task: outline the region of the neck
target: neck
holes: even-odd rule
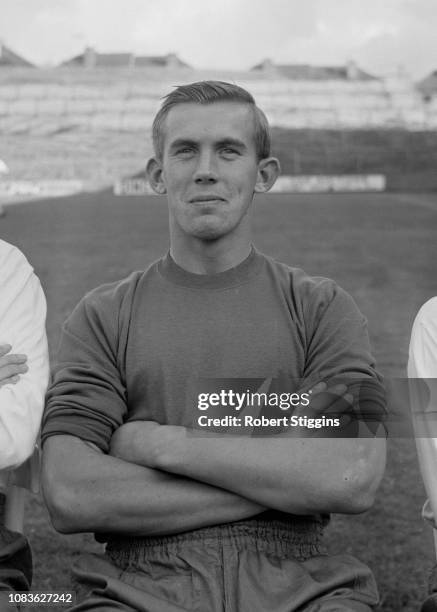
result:
[[[179,266],[189,272],[197,274],[213,274],[223,272],[238,265],[248,257],[252,248],[251,238],[235,240],[226,236],[219,239],[206,241],[190,237],[189,248],[187,248],[187,242],[172,238],[171,243],[170,252],[173,259]]]

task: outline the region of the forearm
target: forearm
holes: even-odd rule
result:
[[[171,443],[168,439],[161,446],[157,445],[153,466],[168,472],[195,479],[228,490],[266,506],[283,511],[298,514],[325,512],[338,512],[351,513],[360,512],[370,507],[385,467],[385,440],[372,438],[354,439],[300,439],[287,436],[261,437],[187,436],[186,432],[177,432],[175,427]]]
[[[235,494],[191,479],[132,464],[100,452],[78,439],[70,436],[58,436],[48,439],[44,447],[42,480],[44,494],[55,528],[66,533],[93,531],[119,533],[134,535],[161,535],[181,532],[214,524],[230,522],[250,517],[262,511],[262,507]]]

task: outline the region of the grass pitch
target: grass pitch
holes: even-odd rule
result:
[[[259,198],[255,205],[255,242],[260,250],[294,266],[302,267],[310,274],[332,277],[351,293],[368,319],[372,345],[380,370],[387,376],[405,376],[409,335],[415,314],[422,303],[437,292],[435,268],[436,257],[437,195],[391,194],[373,195],[275,195]],[[135,269],[141,269],[163,254],[168,246],[166,201],[159,198],[115,198],[109,191],[48,201],[35,202],[9,207],[5,216],[0,219],[0,237],[20,247],[32,262],[46,291],[48,306],[48,330],[50,350],[54,358],[62,322],[85,292],[99,284],[121,278]],[[373,510],[357,517],[335,517],[328,530],[327,541],[331,550],[353,554],[370,565],[378,581],[382,601],[380,610],[385,612],[416,611],[426,595],[427,575],[434,558],[431,529],[419,518],[424,496],[412,439],[391,439],[389,443],[389,454],[387,471]],[[90,535],[61,536],[52,529],[40,497],[34,497],[28,504],[26,529],[34,551],[35,576],[33,587],[35,591],[60,590],[69,588],[68,568],[80,553],[101,550]]]

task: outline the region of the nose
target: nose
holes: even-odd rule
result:
[[[217,183],[218,177],[214,162],[213,157],[209,152],[205,152],[200,155],[198,159],[198,163],[194,175],[194,181],[198,184],[212,184]]]

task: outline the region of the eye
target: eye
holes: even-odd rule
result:
[[[236,149],[232,147],[225,147],[221,149],[221,154],[226,158],[234,158],[240,155],[240,152]]]
[[[175,154],[179,156],[186,157],[192,155],[194,152],[194,148],[189,146],[184,146],[177,149],[176,148]]]

